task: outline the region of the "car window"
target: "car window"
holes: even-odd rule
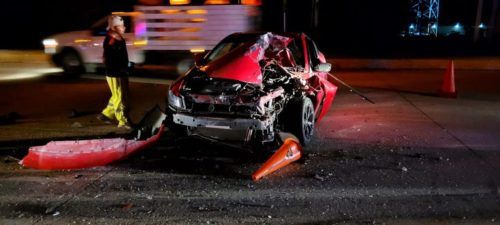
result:
[[[304,67],[305,66],[304,64],[305,60],[304,59],[302,43],[300,38],[294,38],[294,41],[289,44],[288,47],[292,54],[297,65],[300,66]]]
[[[207,56],[203,62],[208,63],[215,60],[228,53],[237,48],[250,41],[252,41],[259,37],[258,36],[250,34],[247,35],[244,34],[240,35],[227,38],[222,41],[216,46],[210,52]]]
[[[210,62],[215,60],[228,53],[232,50],[244,44],[243,42],[227,42],[219,44],[216,48],[214,48],[208,56],[206,60],[206,62]]]
[[[313,68],[320,63],[319,56],[318,52],[319,52],[315,43],[309,38],[307,38],[307,42],[306,40],[308,47],[309,56],[311,63],[311,65]]]

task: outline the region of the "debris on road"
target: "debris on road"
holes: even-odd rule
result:
[[[79,122],[75,122],[70,126],[73,128],[83,128],[84,126]]]
[[[44,146],[37,146],[29,148],[29,154],[19,164],[30,168],[47,170],[76,169],[103,166],[116,161],[121,160],[132,154],[150,147],[159,139],[163,130],[162,126],[156,135],[144,141],[128,140],[121,138],[89,140],[75,141],[53,141]]]
[[[23,166],[36,169],[51,170],[88,168],[91,167],[102,166],[124,159],[130,155],[150,147],[159,140],[165,128],[161,122],[165,119],[165,115],[156,107],[149,111],[143,120],[142,126],[136,140],[129,140],[122,138],[101,139],[73,141],[53,141],[43,146],[35,146],[30,148],[28,155],[23,158],[20,162]],[[145,137],[145,130],[150,129],[150,137],[142,141]]]
[[[325,179],[325,178],[317,174],[316,175],[315,173],[314,178],[320,181],[324,181]]]
[[[4,157],[3,158],[3,162],[6,163],[14,162],[18,162],[21,160],[12,156],[6,156]]]
[[[74,109],[71,109],[69,114],[68,117],[69,118],[76,118],[84,115],[85,114]]]
[[[131,209],[133,206],[133,204],[131,203],[126,203],[122,205],[122,209],[123,211],[127,211]]]
[[[56,213],[58,211],[56,211],[59,205],[54,205],[49,207],[45,210],[45,214],[47,214],[47,215]]]

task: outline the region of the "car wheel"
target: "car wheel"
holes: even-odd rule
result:
[[[74,76],[81,75],[84,71],[84,69],[83,64],[79,56],[76,52],[72,51],[66,51],[61,54],[60,62],[65,74],[65,75]]]
[[[294,135],[300,140],[301,144],[305,146],[311,142],[314,132],[314,127],[315,117],[313,103],[309,98],[306,97],[301,99],[292,99],[289,103],[287,107],[286,116],[285,115],[287,126],[285,126],[286,131],[290,132]]]

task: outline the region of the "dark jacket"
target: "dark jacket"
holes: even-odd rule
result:
[[[128,56],[125,39],[118,33],[113,31],[109,31],[106,36],[103,45],[104,50],[103,55],[103,60],[106,67],[106,75],[112,77],[119,77],[128,76],[128,67],[129,63]]]

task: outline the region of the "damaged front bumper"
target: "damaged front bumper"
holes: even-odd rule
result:
[[[239,130],[266,130],[273,126],[274,118],[268,118],[261,120],[257,119],[237,118],[224,118],[201,116],[194,116],[183,114],[177,113],[179,114],[173,114],[173,122],[180,125],[192,127],[200,127],[209,128]]]
[[[263,119],[219,117],[201,116],[178,113],[174,113],[172,116],[172,120],[174,124],[186,127],[190,136],[197,136],[219,141],[238,142],[242,142],[246,143],[254,140],[258,140],[261,142],[268,142],[274,140],[273,124],[274,120],[273,116]]]

